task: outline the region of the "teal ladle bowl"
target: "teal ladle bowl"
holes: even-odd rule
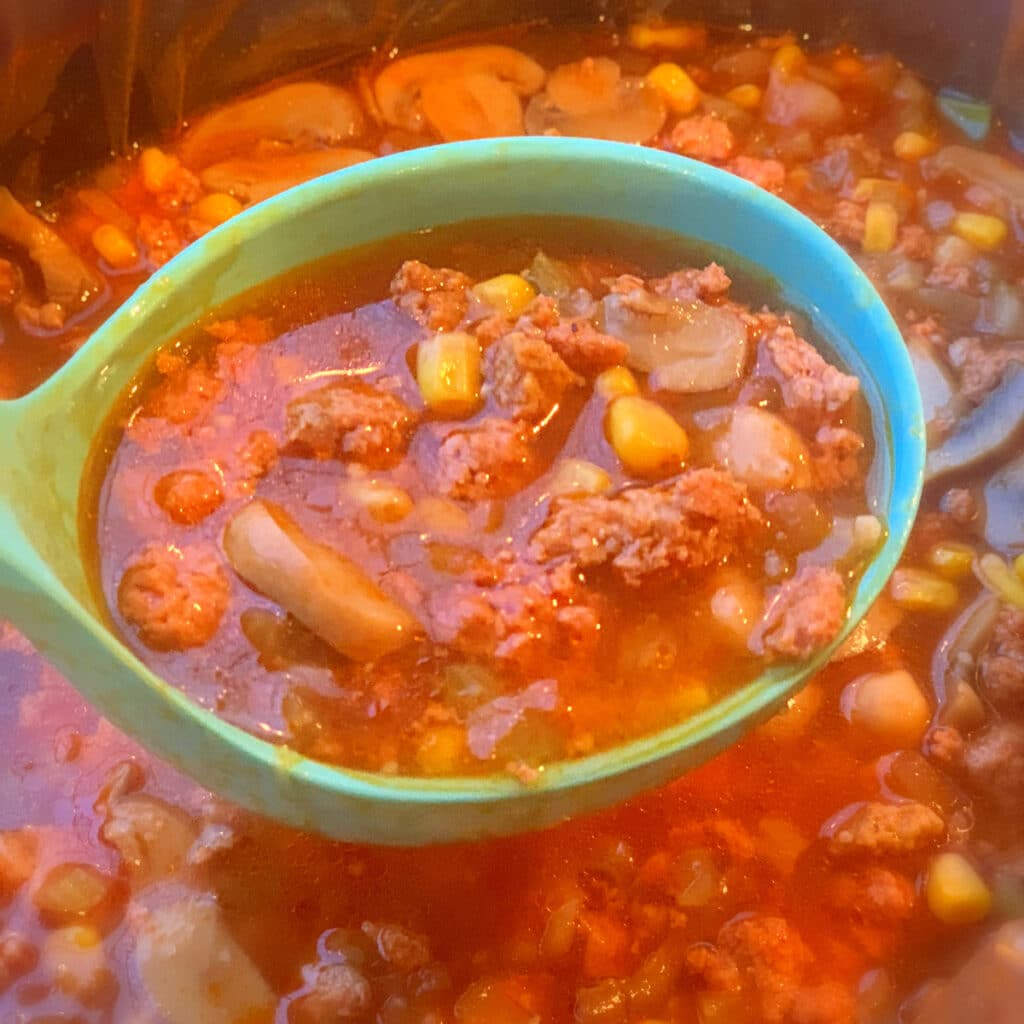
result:
[[[411,151],[364,164],[305,184],[251,209],[196,242],[144,284],[55,376],[25,398],[0,404],[0,614],[8,618],[116,725],[211,789],[271,818],[343,839],[405,845],[475,839],[537,828],[617,802],[680,775],[736,741],[745,731],[774,713],[827,659],[881,592],[904,547],[920,498],[925,438],[920,396],[902,338],[881,300],[852,260],[814,224],[785,203],[738,177],[697,162],[645,148],[586,140],[528,138],[470,142]],[[860,380],[872,414],[876,454],[870,481],[873,509],[887,525],[886,541],[859,581],[847,626],[835,643],[808,664],[779,666],[683,723],[596,755],[549,766],[533,786],[503,776],[439,779],[399,778],[347,770],[312,761],[224,722],[154,675],[109,629],[85,566],[81,495],[97,434],[122,393],[156,350],[211,310],[262,282],[342,249],[447,223],[517,215],[585,216],[666,230],[722,248],[780,282],[782,301],[803,311]]]

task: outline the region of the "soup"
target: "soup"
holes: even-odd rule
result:
[[[807,660],[836,636],[846,618],[848,587],[880,541],[883,525],[866,510],[864,414],[857,380],[832,365],[778,313],[748,305],[720,263],[686,265],[653,239],[609,225],[556,219],[542,226],[520,220],[451,227],[364,248],[271,284],[160,354],[120,411],[99,507],[97,544],[106,598],[142,656],[163,674],[249,728],[277,735],[311,756],[376,771],[453,774],[507,769],[528,782],[550,762],[597,750],[677,722],[754,678],[772,662]],[[456,267],[431,267],[440,256]]]
[[[541,833],[476,846],[400,851],[334,843],[264,822],[202,792],[98,720],[13,630],[2,631],[0,724],[0,1019],[26,1022],[381,1021],[390,1024],[532,1022],[764,1023],[1016,1020],[1021,1002],[1024,770],[1021,466],[1021,165],[999,125],[973,143],[932,90],[887,55],[799,49],[794,39],[679,25],[637,26],[630,32],[518,29],[494,38],[439,41],[436,53],[379,58],[215,109],[184,132],[72,182],[58,197],[2,196],[0,231],[6,241],[0,375],[4,395],[20,394],[45,377],[152,268],[243,205],[312,173],[413,145],[518,129],[610,135],[712,161],[780,193],[845,243],[883,292],[906,336],[925,398],[931,454],[922,511],[901,567],[864,625],[783,713],[697,772],[617,809]],[[508,264],[470,268],[475,278],[528,267],[533,250]],[[393,259],[375,295],[353,296],[349,309],[383,296]],[[641,252],[636,269],[648,277],[676,268],[646,266]],[[435,267],[458,261],[423,251]]]

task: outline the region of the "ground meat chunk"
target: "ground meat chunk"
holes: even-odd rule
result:
[[[979,668],[980,681],[985,694],[994,706],[1005,712],[1018,712],[1024,710],[1024,610],[1004,605],[1000,612],[988,644],[980,659]]]
[[[905,875],[882,866],[874,865],[859,871],[838,875],[831,886],[831,905],[858,920],[869,924],[892,927],[908,919],[912,915],[916,899],[916,893],[913,880]]]
[[[38,950],[29,940],[16,932],[7,931],[0,934],[0,993],[6,992],[14,982],[35,969],[39,959]]]
[[[278,459],[278,448],[276,440],[271,433],[265,430],[256,430],[251,433],[239,451],[239,457],[243,476],[250,481],[259,479],[266,475],[274,466]]]
[[[432,330],[450,330],[455,328],[466,315],[468,304],[467,292],[472,283],[469,277],[461,272],[446,268],[434,269],[419,261],[404,262],[391,283],[391,293],[397,306],[424,326]]]
[[[904,332],[908,341],[916,341],[929,347],[944,349],[948,343],[948,337],[943,327],[931,316],[920,320],[916,320],[909,324]]]
[[[831,235],[840,241],[859,243],[863,241],[866,223],[866,204],[844,199],[835,204],[826,224],[827,229]]]
[[[201,646],[209,641],[218,629],[227,607],[229,598],[229,581],[216,555],[204,549],[175,548],[153,543],[141,551],[126,569],[118,588],[118,607],[123,617],[137,632],[141,641],[155,651],[180,650]]]
[[[270,324],[267,320],[247,313],[239,318],[213,322],[203,329],[210,335],[222,343],[253,345],[263,344],[270,340],[271,334]]]
[[[186,469],[167,474],[158,481],[154,493],[155,500],[173,521],[185,525],[196,525],[219,508],[223,502],[223,493],[218,480],[213,474],[202,470]]]
[[[687,471],[671,483],[632,488],[612,496],[601,495],[556,501],[531,543],[531,552],[540,562],[565,557],[580,569],[608,566],[629,586],[639,586],[650,577],[711,566],[756,540],[763,520],[759,510],[749,501],[745,487],[725,471],[703,468]]]
[[[923,743],[922,750],[925,756],[947,770],[954,770],[961,766],[963,759],[965,744],[963,735],[955,727],[947,725],[940,725],[931,729],[927,734]]]
[[[442,492],[453,498],[461,500],[478,500],[509,495],[521,487],[536,471],[536,458],[530,429],[525,423],[495,418],[488,418],[470,427],[453,431],[444,438],[439,451],[439,486]]]
[[[706,161],[719,162],[727,160],[733,153],[735,146],[735,141],[731,130],[726,122],[713,114],[697,114],[681,119],[673,128],[669,136],[669,147],[683,155]]]
[[[361,972],[351,965],[338,963],[321,963],[305,970],[307,978],[307,991],[294,1001],[290,1007],[289,1020],[297,1024],[339,1024],[346,1021],[363,1019],[371,1007],[373,996],[371,984]]]
[[[759,655],[805,660],[834,639],[846,619],[847,599],[843,580],[835,569],[808,565],[769,594],[763,617],[752,633],[749,643],[752,650]]]
[[[572,370],[589,378],[604,370],[624,363],[629,355],[629,349],[625,342],[597,330],[588,319],[574,319],[551,327],[545,333],[546,341],[568,366]]]
[[[595,595],[587,593],[567,563],[551,569],[520,564],[503,569],[497,566],[498,579],[485,588],[471,583],[459,583],[449,590],[437,592],[430,601],[431,631],[436,642],[450,644],[469,654],[495,657],[516,663],[526,671],[550,665],[552,657],[566,659],[594,650],[599,634],[600,612]]]
[[[184,248],[186,243],[170,221],[146,213],[139,218],[138,233],[139,240],[146,251],[147,260],[155,268],[159,268],[168,262]]]
[[[395,460],[404,451],[417,416],[402,400],[393,395],[356,384],[333,383],[302,395],[287,404],[285,432],[288,444],[297,451],[320,459],[339,458],[374,464],[385,464]]]
[[[420,969],[426,966],[431,960],[430,946],[427,937],[397,924],[378,924],[371,922],[363,922],[362,932],[376,943],[379,955],[388,964],[405,973]]]
[[[934,246],[933,237],[923,226],[914,224],[908,224],[900,226],[896,251],[909,259],[917,261],[927,261],[931,259]]]
[[[485,388],[499,406],[515,418],[536,421],[543,419],[561,400],[565,392],[577,382],[577,377],[557,353],[539,333],[517,330],[505,334],[486,351],[484,359]]]
[[[163,419],[176,424],[188,424],[198,420],[223,395],[223,384],[208,361],[204,359],[189,364],[180,356],[169,353],[159,353],[156,360],[156,369],[165,378],[150,392],[142,408],[142,416]]]
[[[815,476],[820,487],[828,489],[842,488],[857,480],[860,472],[859,457],[865,446],[864,438],[858,433],[848,428],[825,425],[817,430],[812,447],[812,459]]]
[[[858,380],[831,365],[787,323],[780,323],[761,338],[759,353],[759,370],[777,379],[781,387],[783,400],[787,408],[800,417],[816,422],[841,410],[859,390]]]
[[[1019,813],[1024,806],[1024,723],[1000,721],[992,724],[967,738],[963,758],[964,771],[971,786],[994,804],[1014,813]]]
[[[704,943],[693,945],[687,952],[685,962],[687,972],[708,989],[719,992],[740,990],[742,983],[739,967],[731,956],[714,946]]]
[[[931,808],[919,803],[890,804],[871,802],[856,807],[850,812],[843,812],[839,819],[830,824],[829,851],[835,855],[894,855],[914,853],[932,845],[945,834],[945,826],[940,816]]]
[[[994,346],[975,337],[962,337],[951,343],[948,352],[950,361],[959,373],[961,394],[973,403],[978,403],[1000,383],[1008,363],[1015,361],[1024,362],[1024,352],[1016,348]]]
[[[732,281],[722,266],[713,262],[702,268],[685,268],[661,278],[652,279],[648,284],[650,291],[657,295],[664,296],[679,302],[688,303],[698,300],[708,300],[722,297],[729,291]]]
[[[940,502],[940,510],[956,524],[962,526],[967,526],[975,520],[978,514],[978,508],[977,503],[970,491],[964,488],[951,488],[943,496]]]
[[[786,175],[786,169],[783,163],[774,159],[762,159],[741,155],[735,158],[727,167],[731,172],[770,192],[780,192],[785,185]]]

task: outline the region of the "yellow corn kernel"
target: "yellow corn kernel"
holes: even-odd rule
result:
[[[636,49],[647,50],[659,49],[668,50],[695,49],[703,47],[708,36],[704,27],[688,25],[654,25],[639,23],[630,26],[628,33],[628,44]]]
[[[425,734],[416,754],[417,765],[426,775],[437,776],[451,775],[456,773],[462,761],[466,746],[464,730],[457,725],[441,725],[431,729]]]
[[[157,147],[148,147],[142,151],[139,161],[139,168],[143,186],[150,193],[158,194],[167,190],[171,185],[180,167],[180,163],[176,157],[167,154]]]
[[[1024,609],[1024,580],[1001,558],[993,553],[987,553],[977,560],[974,567],[977,576],[984,586],[1006,602],[1020,609]]]
[[[725,93],[725,98],[745,110],[755,110],[760,107],[763,96],[762,89],[754,83],[738,85]]]
[[[191,207],[191,214],[197,219],[212,226],[216,226],[223,223],[241,212],[243,208],[241,203],[234,197],[226,193],[212,193],[202,198]]]
[[[971,573],[975,557],[975,551],[970,545],[960,542],[950,541],[936,543],[930,550],[927,557],[927,561],[930,567],[944,577],[955,580],[965,577]]]
[[[102,936],[96,928],[89,926],[69,926],[63,930],[70,943],[80,949],[93,949],[102,942]]]
[[[836,58],[832,65],[832,70],[837,74],[845,78],[852,78],[857,77],[863,73],[865,69],[864,62],[857,57],[849,55],[845,55]]]
[[[950,228],[954,234],[983,251],[996,250],[1004,241],[1008,231],[1007,224],[1000,218],[989,214],[968,211],[955,214]]]
[[[1016,557],[1013,564],[1015,572],[1020,579],[1024,582],[1024,553]]]
[[[536,289],[519,274],[505,273],[481,282],[472,289],[477,298],[494,309],[511,317],[519,316],[537,295]]]
[[[934,140],[918,132],[910,131],[905,131],[897,135],[893,143],[893,152],[898,159],[909,162],[915,162],[935,152],[937,146]]]
[[[595,380],[594,388],[596,393],[609,400],[626,395],[639,395],[639,386],[633,374],[625,366],[617,366],[601,372]]]
[[[893,206],[902,217],[908,212],[912,196],[908,188],[901,182],[896,180],[870,177],[866,177],[858,180],[853,193],[853,199],[858,202],[886,202]]]
[[[691,114],[701,103],[701,90],[687,72],[677,64],[667,62],[656,65],[646,76],[647,82],[656,89],[672,112],[681,115]]]
[[[688,438],[682,426],[661,406],[639,396],[627,395],[615,399],[609,408],[606,427],[610,442],[618,457],[630,472],[644,476],[677,469],[687,456],[689,448]]]
[[[98,253],[107,264],[116,269],[123,269],[133,266],[138,262],[139,254],[135,244],[122,229],[112,224],[103,224],[94,230],[91,237],[92,244]]]
[[[907,568],[894,571],[890,584],[890,592],[894,601],[899,607],[909,610],[941,613],[948,611],[955,607],[959,598],[958,588],[951,582],[926,570]]]
[[[413,508],[412,498],[405,490],[393,484],[381,481],[353,479],[344,481],[342,485],[342,495],[358,503],[376,520],[383,523],[397,522],[409,515]]]
[[[805,67],[807,60],[801,48],[797,44],[789,43],[780,47],[773,55],[771,65],[774,70],[786,75],[798,73]]]
[[[883,253],[891,251],[896,246],[899,221],[899,214],[895,206],[890,203],[882,201],[873,201],[868,204],[865,216],[865,226],[862,246],[864,251],[870,253]]]
[[[431,409],[441,415],[459,417],[468,415],[478,406],[480,399],[480,370],[481,356],[479,342],[472,335],[462,332],[438,333],[419,344],[417,350],[417,380],[423,399]]]
[[[604,493],[612,487],[612,480],[608,473],[598,465],[582,459],[569,458],[561,461],[556,468],[550,484],[550,494],[555,495],[583,496]]]
[[[974,924],[988,916],[992,905],[992,895],[987,885],[967,859],[958,853],[946,852],[934,857],[929,867],[925,890],[928,905],[934,916],[944,923],[956,925]]]

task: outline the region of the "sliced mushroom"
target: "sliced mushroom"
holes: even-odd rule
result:
[[[209,166],[200,175],[203,186],[213,191],[230,193],[245,202],[255,203],[309,180],[373,158],[373,154],[367,150],[347,148],[330,148],[302,151],[282,151],[262,157],[239,157]]]
[[[412,615],[390,598],[357,565],[332,548],[311,539],[281,508],[257,499],[238,512],[226,527],[223,543],[228,560],[241,578],[275,602],[342,654],[359,661],[372,661],[405,645],[415,637],[418,625]]]
[[[374,82],[373,92],[380,115],[387,124],[414,132],[422,131],[427,118],[422,102],[424,87],[430,93],[446,81],[471,76],[488,76],[504,84],[518,97],[530,96],[543,86],[545,72],[541,66],[521,52],[505,46],[485,45],[459,48],[415,55],[395,61],[383,69]],[[494,91],[493,85],[481,86],[478,80],[477,89]],[[508,94],[503,92],[501,102],[507,106]]]
[[[922,398],[926,425],[958,420],[965,410],[966,404],[958,392],[953,378],[928,341],[918,336],[909,336],[907,340],[907,347]]]
[[[926,177],[933,179],[949,179],[966,181],[996,193],[1015,206],[1024,205],[1024,170],[1004,158],[992,153],[969,147],[956,145],[945,147],[921,164]]]
[[[808,79],[773,70],[764,97],[764,119],[769,123],[780,127],[827,128],[841,121],[844,115],[844,107],[838,95],[826,86]]]
[[[1024,454],[1011,461],[991,477],[984,489],[985,509],[985,538],[990,545],[999,550],[1017,552],[1024,551]]]
[[[635,143],[646,143],[662,129],[666,116],[666,107],[659,92],[641,78],[623,77],[618,64],[607,58],[587,58],[581,61],[560,66],[551,72],[545,93],[533,97],[527,107],[524,123],[529,134],[557,134]]]
[[[314,82],[303,82],[284,85],[265,93],[222,106],[199,120],[185,135],[179,152],[183,162],[195,170],[244,151],[248,153],[256,143],[269,141],[288,144],[299,149],[325,145],[337,146],[360,135],[363,125],[363,115],[359,103],[349,91],[336,86]]]
[[[926,480],[931,481],[951,473],[960,471],[999,455],[1012,445],[1024,426],[1024,363],[1013,362],[1008,365],[1001,383],[990,393],[982,404],[959,422],[954,432],[938,447],[928,454],[925,472]]]
[[[66,309],[83,303],[102,288],[101,280],[95,273],[59,235],[42,220],[29,212],[18,202],[6,187],[0,186],[0,236],[26,252],[30,260],[37,265],[42,275],[47,300],[57,303]]]
[[[490,73],[478,72],[453,78],[426,81],[422,86],[420,100],[423,115],[438,135],[447,142],[478,138],[523,135],[523,114],[520,96],[512,85]]]
[[[932,683],[940,704],[946,700],[957,669],[967,665],[973,665],[990,636],[1000,611],[1000,601],[986,589],[966,608],[946,630],[934,651],[931,664]]]

